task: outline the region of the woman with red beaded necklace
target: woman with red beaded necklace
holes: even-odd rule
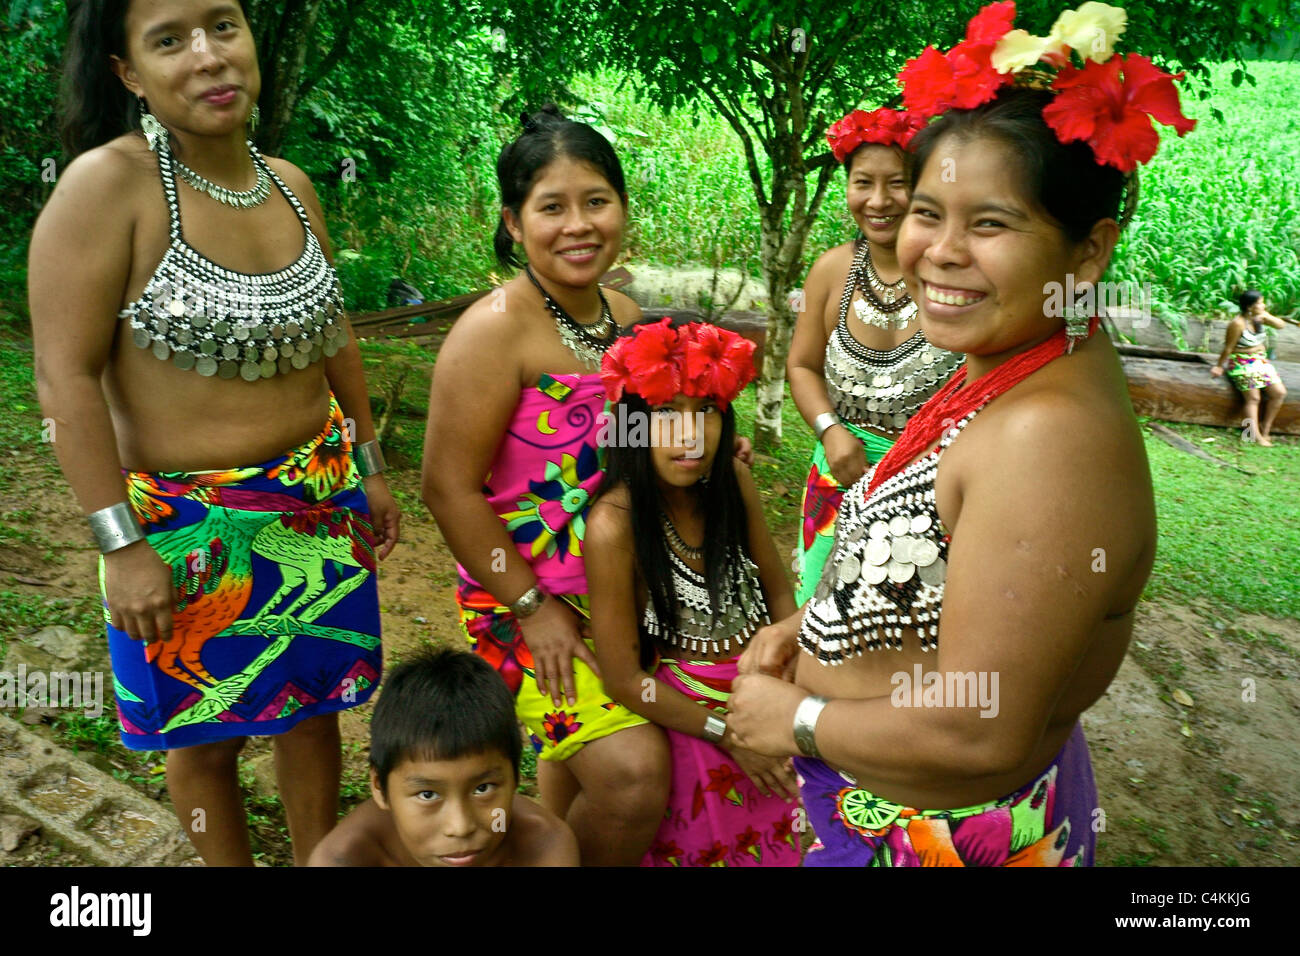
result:
[[[1116,354],[1089,311],[1053,309],[1052,284],[1089,288],[1101,280],[1134,195],[1125,175],[1154,153],[1156,137],[1140,135],[1146,114],[1187,132],[1171,78],[1141,56],[1112,57],[1110,44],[1123,27],[1124,11],[1098,4],[1063,16],[1047,39],[1011,30],[1013,3],[988,6],[972,21],[964,42],[946,55],[930,48],[902,72],[905,105],[940,118],[915,137],[912,203],[899,240],[899,261],[931,342],[967,355],[967,364],[912,420],[891,452],[843,498],[834,550],[817,592],[801,612],[757,635],[735,685],[730,725],[742,746],[775,756],[795,755],[805,805],[819,838],[805,865],[1091,865],[1096,788],[1077,717],[1103,694],[1122,661],[1132,631],[1132,614],[1155,558],[1155,517],[1148,463]],[[1041,59],[1058,70],[1049,93],[1041,70],[1015,75]],[[796,656],[793,685],[778,677]],[[1077,69],[1068,58],[1071,50],[1088,58]]]

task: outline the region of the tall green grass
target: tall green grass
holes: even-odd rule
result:
[[[1112,275],[1151,285],[1155,310],[1176,328],[1188,313],[1202,314],[1235,308],[1236,293],[1251,286],[1265,291],[1274,313],[1288,314],[1300,309],[1300,182],[1295,159],[1300,153],[1300,63],[1254,62],[1248,68],[1258,85],[1231,86],[1232,65],[1220,65],[1211,70],[1219,92],[1206,102],[1184,97],[1184,112],[1198,120],[1197,128],[1182,138],[1163,126],[1159,154],[1143,171],[1138,213],[1117,247]],[[1222,124],[1209,115],[1212,105],[1224,113]]]

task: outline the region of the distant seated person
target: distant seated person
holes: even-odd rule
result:
[[[308,863],[313,866],[575,866],[579,864],[578,842],[566,822],[517,792],[521,742],[513,696],[500,675],[481,657],[462,651],[440,648],[396,668],[383,684],[371,723],[370,777],[372,798],[356,808],[317,846]]]
[[[1287,392],[1278,373],[1266,355],[1266,327],[1283,328],[1288,321],[1268,313],[1261,292],[1247,289],[1239,298],[1240,315],[1229,322],[1225,335],[1225,345],[1217,363],[1210,371],[1215,378],[1225,373],[1243,395],[1246,433],[1264,447],[1272,446],[1270,434],[1273,422],[1281,408]],[[1261,402],[1265,408],[1261,415]]]

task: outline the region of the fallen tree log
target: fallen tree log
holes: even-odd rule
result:
[[[1208,425],[1239,430],[1243,427],[1243,404],[1241,395],[1226,376],[1216,378],[1210,375],[1208,364],[1180,360],[1145,358],[1121,354],[1120,360],[1128,382],[1130,396],[1136,414],[1169,421]],[[1300,363],[1274,362],[1288,392],[1288,396],[1273,425],[1273,433],[1300,435]]]

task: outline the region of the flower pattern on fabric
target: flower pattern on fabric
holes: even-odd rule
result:
[[[835,795],[835,820],[875,849],[868,865],[881,867],[942,866],[988,866],[1001,867],[1032,866],[1079,866],[1083,853],[1064,857],[1070,834],[1070,822],[1067,818],[1049,832],[1045,829],[1055,797],[1056,775],[1055,767],[1022,794],[987,807],[950,811],[920,811],[890,802],[858,788],[844,787]]]
[[[335,488],[354,482],[358,477],[350,451],[350,444],[344,440],[344,421],[340,410],[331,421],[321,440],[310,447],[287,457],[283,462],[268,470],[267,477],[277,479],[285,486],[302,485],[307,492],[307,500],[320,501],[328,497]]]
[[[504,512],[501,516],[507,529],[516,543],[531,543],[532,558],[544,554],[550,558],[562,553],[575,557],[581,557],[581,543],[585,536],[585,512],[591,498],[603,479],[603,472],[596,449],[591,445],[583,444],[576,455],[563,454],[559,463],[546,460],[543,481],[529,480],[529,491],[516,504],[516,510]]]
[[[764,797],[726,751],[709,742],[672,730],[666,731],[672,753],[671,789],[666,813],[641,866],[799,866],[800,859],[799,839],[794,833],[795,821],[804,817],[797,803],[772,794]],[[725,714],[723,707],[737,672],[737,658],[713,662],[661,661],[654,676],[701,705]]]
[[[805,489],[805,498],[803,508],[802,539],[805,552],[811,549],[817,535],[831,533],[829,529],[833,526],[843,494],[837,483],[829,473],[822,473],[815,463],[811,468]]]
[[[693,866],[708,867],[723,867],[727,865],[726,860],[729,853],[728,847],[723,843],[715,841],[711,847],[698,853],[691,862]]]
[[[547,714],[544,719],[543,726],[547,737],[553,745],[558,745],[583,725],[574,716],[563,711],[558,712]]]
[[[751,826],[737,836],[736,853],[747,853],[761,866],[762,860],[761,834]]]
[[[651,847],[649,852],[660,865],[680,867],[684,856],[684,851],[672,840],[656,841]]]

